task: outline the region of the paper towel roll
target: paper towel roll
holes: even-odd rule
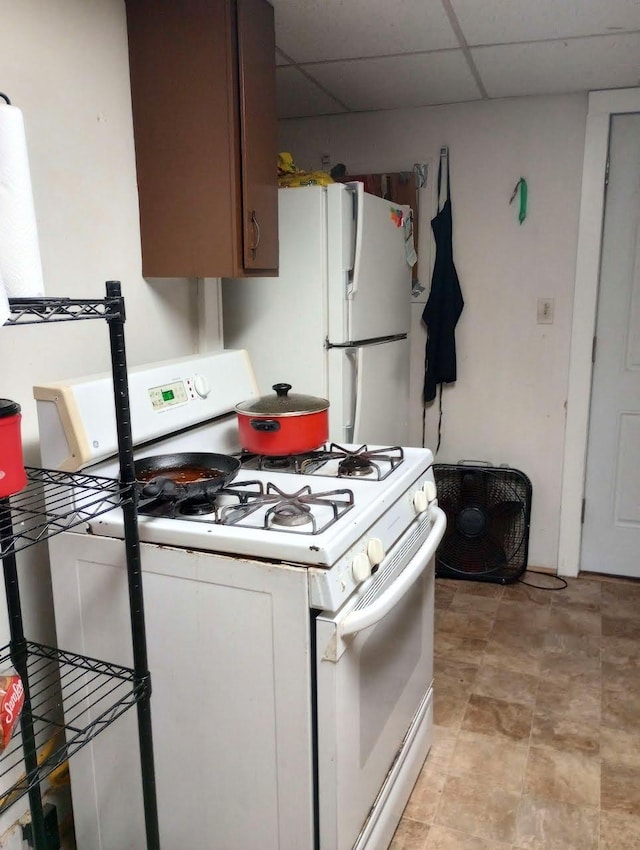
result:
[[[20,110],[13,106],[0,104],[0,278],[4,283],[4,289],[7,297],[21,297],[42,296],[44,292],[42,271],[23,116]]]

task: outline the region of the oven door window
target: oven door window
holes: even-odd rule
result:
[[[346,638],[340,638],[340,622],[353,608],[348,602],[338,614],[320,614],[316,621],[317,639],[318,760],[321,846],[337,850],[352,848],[377,795],[398,754],[405,736],[433,679],[433,604],[434,572],[431,564],[402,598],[379,622]]]

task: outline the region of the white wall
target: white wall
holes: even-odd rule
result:
[[[24,113],[46,291],[50,296],[103,297],[105,279],[121,279],[127,312],[126,335],[129,363],[133,364],[192,353],[198,344],[196,287],[194,281],[168,280],[148,284],[141,277],[140,241],[130,98],[124,0],[0,0],[2,47],[0,54],[0,87]],[[109,369],[108,330],[104,320],[82,323],[0,328],[0,396],[17,400],[22,406],[26,462],[39,463],[38,434],[32,391],[33,384]],[[28,638],[54,643],[47,559],[43,547],[35,547],[21,556],[21,587]],[[0,593],[0,646],[8,640],[3,593]],[[0,835],[11,818],[13,809],[0,822]],[[14,819],[26,805],[24,800],[15,807]]]
[[[587,96],[571,96],[510,99],[389,112],[281,121],[279,149],[291,151],[299,168],[320,168],[323,154],[329,154],[331,163],[344,162],[351,173],[411,169],[414,162],[437,162],[441,145],[450,146],[454,232],[454,256],[466,304],[457,330],[458,382],[444,390],[443,438],[437,462],[456,462],[463,458],[509,464],[529,475],[534,489],[529,564],[553,568],[557,566],[560,497],[571,320]],[[421,442],[420,378],[423,367],[424,331],[420,323],[421,305],[414,304],[412,382],[413,442]],[[518,225],[518,203],[508,206],[511,192],[521,175],[529,185],[529,208],[525,224]],[[553,297],[556,315],[553,325],[536,324],[536,304],[539,297]],[[435,403],[427,411],[426,444],[434,448],[437,441],[437,411]],[[429,211],[421,210],[421,226],[428,225]],[[420,277],[429,286],[429,276],[423,267]]]

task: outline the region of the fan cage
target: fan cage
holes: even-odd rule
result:
[[[438,503],[447,516],[447,529],[436,553],[436,576],[440,577],[490,582],[505,584],[517,581],[527,568],[532,489],[530,480],[522,471],[505,466],[495,467],[462,463],[458,464],[433,464],[433,472],[438,494]]]

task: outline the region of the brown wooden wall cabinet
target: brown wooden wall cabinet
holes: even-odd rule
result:
[[[131,83],[142,246],[142,268],[144,277],[221,277],[278,274],[277,152],[274,13],[267,0],[126,0]]]

